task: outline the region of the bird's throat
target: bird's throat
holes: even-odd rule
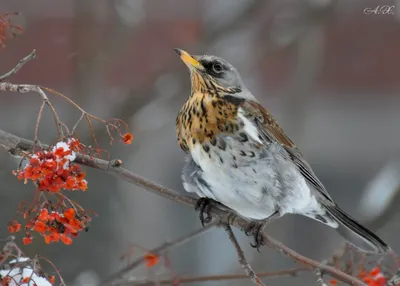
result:
[[[217,135],[223,133],[228,134],[233,133],[239,129],[237,115],[238,105],[227,100],[222,96],[218,96],[218,93],[207,92],[203,92],[194,88],[194,91],[182,108],[179,113],[176,122],[176,130],[179,143],[182,149],[187,152],[193,149],[196,144],[213,144]]]

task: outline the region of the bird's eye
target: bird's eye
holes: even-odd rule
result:
[[[223,68],[222,64],[218,63],[217,61],[216,63],[214,63],[212,67],[215,72],[218,73],[222,72]]]

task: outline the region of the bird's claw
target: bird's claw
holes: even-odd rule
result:
[[[203,227],[212,221],[212,217],[210,213],[210,208],[215,202],[215,201],[209,198],[201,198],[196,202],[195,209],[197,211],[199,211],[199,215],[200,221]]]
[[[264,225],[263,223],[259,223],[251,222],[250,224],[244,231],[247,236],[253,236],[255,244],[251,243],[249,244],[254,248],[256,248],[258,252],[260,252],[259,250],[261,246],[262,246],[265,244],[263,236]]]

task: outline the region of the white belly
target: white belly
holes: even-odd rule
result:
[[[278,156],[274,146],[272,146],[265,156],[261,159],[256,157],[253,162],[239,162],[240,154],[236,157],[237,168],[232,167],[232,154],[236,154],[233,150],[224,152],[218,154],[222,156],[223,162],[216,156],[209,157],[201,147],[202,146],[198,146],[191,151],[193,160],[202,168],[202,178],[209,187],[199,186],[196,191],[199,196],[211,198],[222,203],[235,211],[240,215],[247,218],[258,220],[267,218],[277,210],[282,215],[289,213],[318,213],[320,209],[318,204],[309,187],[295,166]],[[189,191],[189,185],[184,187]]]

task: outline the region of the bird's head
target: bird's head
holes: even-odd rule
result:
[[[175,51],[180,57],[182,61],[186,64],[189,69],[192,83],[192,93],[197,92],[202,92],[213,89],[229,95],[234,95],[238,97],[248,98],[248,97],[252,96],[244,85],[240,76],[236,69],[228,62],[216,56],[210,55],[192,55],[185,51],[180,49],[175,49]]]

